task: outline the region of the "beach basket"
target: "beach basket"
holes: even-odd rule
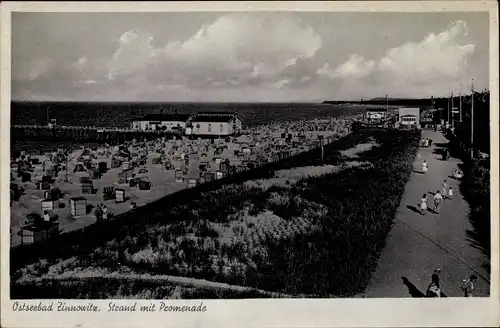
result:
[[[81,216],[86,215],[87,202],[86,198],[82,197],[75,197],[70,199],[70,207],[71,215],[74,216]]]

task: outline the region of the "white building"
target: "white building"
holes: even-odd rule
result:
[[[368,120],[385,120],[387,117],[387,110],[382,108],[367,108],[366,112],[365,113],[365,118]]]
[[[211,136],[224,136],[233,135],[242,130],[242,120],[233,112],[202,112],[195,115],[189,120],[186,126],[186,135]]]
[[[161,130],[165,131],[184,130],[186,127],[186,122],[189,120],[190,116],[189,114],[148,114],[141,118],[142,119],[134,120],[131,124],[131,128],[135,130],[150,131]]]

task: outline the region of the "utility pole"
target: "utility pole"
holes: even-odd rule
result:
[[[474,156],[474,81],[472,78],[471,92],[472,90],[471,99],[471,157],[473,160]]]
[[[454,97],[453,92],[452,90],[451,97],[451,114],[452,114],[451,118],[452,122],[452,130],[454,130]]]
[[[459,109],[460,115],[459,113],[460,117],[460,122],[461,124],[463,120],[462,113],[462,104],[461,89],[462,88],[460,84],[459,100]]]
[[[450,98],[448,98],[448,124],[451,124],[451,110],[450,106],[451,108],[450,104],[451,106],[450,102]]]

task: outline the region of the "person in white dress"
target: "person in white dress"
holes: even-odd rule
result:
[[[448,194],[449,184],[448,186],[447,180],[444,180],[442,186],[442,196],[443,198],[447,198]]]
[[[428,169],[427,162],[424,160],[422,164],[422,172],[425,173],[429,170]]]
[[[423,194],[421,199],[420,200],[420,211],[422,215],[425,215],[427,210],[427,194]]]
[[[448,198],[451,199],[453,198],[453,192],[454,192],[452,187],[450,186],[448,190]]]

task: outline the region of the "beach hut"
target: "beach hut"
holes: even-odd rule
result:
[[[117,168],[121,167],[122,163],[122,161],[121,160],[117,158],[113,158],[111,162],[111,168]]]
[[[115,203],[122,203],[126,201],[125,190],[126,189],[117,189],[119,188],[115,189]]]
[[[61,190],[58,188],[52,188],[52,189],[44,191],[44,198],[47,199],[57,200],[61,198]]]
[[[188,182],[188,187],[190,187],[191,188],[196,186],[197,184],[197,180],[195,179],[189,179]]]
[[[124,170],[118,174],[118,183],[121,184],[125,184],[129,182],[129,180],[133,178],[133,169],[128,169]]]
[[[51,183],[53,182],[53,177],[49,175],[44,175],[41,180],[42,182]]]
[[[20,235],[21,237],[21,245],[31,244],[44,241],[56,236],[60,234],[59,226],[59,222],[50,222],[50,224],[45,226],[27,225],[21,227]]]
[[[228,161],[226,158],[226,160],[220,163],[219,167],[220,171],[222,171],[226,172],[228,169],[230,165],[229,159]]]
[[[139,181],[138,185],[140,190],[150,190],[151,188],[151,182],[144,179],[143,179]]]
[[[98,170],[100,174],[103,174],[107,172],[107,163],[105,162],[99,162],[98,165]]]
[[[237,170],[236,171],[236,166],[234,166],[230,165],[228,168],[227,173],[228,171],[228,175],[232,175],[236,174]]]
[[[115,188],[113,187],[105,187],[103,190],[103,198],[105,201],[108,200],[115,199]]]
[[[70,199],[70,205],[71,215],[74,216],[79,216],[86,215],[87,201],[85,197],[74,197]]]
[[[51,187],[50,183],[46,182],[38,181],[37,184],[37,189],[40,190],[49,190]]]
[[[215,174],[212,172],[205,172],[203,173],[203,177],[205,181],[205,182],[209,182],[215,180]]]
[[[55,206],[55,201],[52,199],[51,199],[48,198],[41,201],[41,208],[42,212],[47,211],[53,211]]]
[[[73,171],[74,173],[79,172],[85,172],[85,168],[83,163],[79,162],[75,165],[75,167]]]
[[[183,175],[184,175],[182,170],[176,170],[175,173],[175,181],[178,182],[182,182],[183,180]]]
[[[201,164],[200,162],[199,168],[200,172],[206,172],[208,168],[208,163],[204,162],[202,162]]]
[[[89,170],[89,175],[91,179],[99,179],[100,177],[100,171],[97,169],[93,169]]]
[[[82,194],[92,194],[93,192],[93,185],[92,181],[87,181],[89,182],[84,182],[81,187],[82,189]]]

